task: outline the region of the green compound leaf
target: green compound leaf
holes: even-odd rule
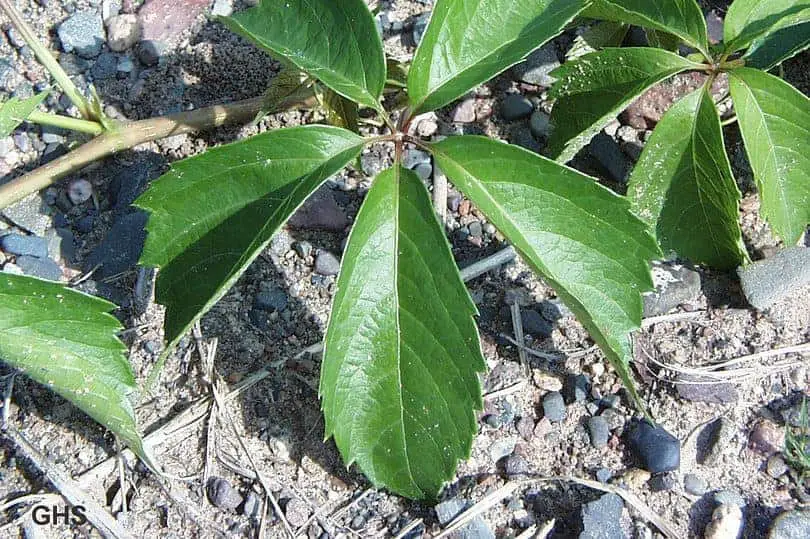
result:
[[[629,364],[632,358],[630,332],[640,327],[642,312],[641,293],[653,288],[648,261],[659,256],[659,250],[644,224],[631,214],[628,202],[583,174],[520,148],[479,137],[463,136],[449,138],[432,146],[435,159],[451,181],[475,203],[487,217],[509,240],[527,261],[556,291],[585,327],[613,365],[634,397],[639,408],[644,409],[634,387]]]
[[[411,106],[415,114],[431,111],[444,106],[523,59],[528,54],[558,34],[586,6],[584,0],[526,0],[519,2],[512,0],[438,0],[432,14],[430,22],[417,51],[409,73],[408,87]]]
[[[323,126],[305,126],[268,132],[243,141],[215,148],[201,155],[175,163],[170,171],[158,179],[134,204],[151,213],[147,226],[148,236],[140,264],[160,268],[156,285],[157,302],[166,306],[165,335],[171,346],[206,312],[221,298],[270,241],[271,237],[321,183],[359,155],[364,139],[344,129]]]
[[[340,94],[365,106],[379,109],[379,103],[386,77],[386,66],[381,40],[370,12],[363,0],[264,0],[258,6],[229,17],[219,18],[228,28],[270,52],[291,62]]]
[[[765,70],[769,70],[810,47],[810,21],[793,26],[786,27],[769,34],[753,43],[744,56],[746,66]]]
[[[810,157],[807,144],[810,139],[810,99],[781,79],[759,70],[744,68],[729,72],[730,87],[736,113],[748,156],[757,184],[761,200],[761,210],[775,232],[788,245],[793,245],[798,241],[810,220]]]
[[[458,460],[468,457],[477,427],[474,412],[483,406],[477,373],[486,369],[473,316],[478,313],[461,279],[449,246],[423,183],[414,173],[399,167],[385,171],[376,179],[359,212],[346,249],[326,337],[320,386],[327,436],[333,436],[347,464],[355,463],[373,483],[414,499],[435,498],[444,483],[454,475]]]
[[[664,251],[673,251],[693,261],[722,269],[733,269],[747,259],[741,236],[738,208],[740,196],[725,152],[720,121],[711,96],[706,89],[701,89],[680,100],[664,115],[647,144],[632,174],[628,190],[634,211],[655,230],[658,241]]]
[[[116,306],[103,300],[73,290],[56,283],[29,277],[0,273],[0,359],[62,396],[114,433],[150,465],[154,462],[145,452],[136,424],[131,398],[137,390],[135,380],[126,356],[126,347],[115,335],[124,328],[110,313]]]
[[[810,20],[810,1],[806,0],[735,0],[729,8],[724,21],[724,38],[726,51],[737,51],[745,48],[755,41],[774,31]]]
[[[587,55],[563,65],[551,73],[557,80],[550,92],[550,96],[556,98],[551,117],[553,129],[548,145],[549,154],[555,156],[559,162],[567,162],[628,105],[652,86],[679,72],[695,68],[697,64],[670,52],[652,48],[611,48]]]
[[[678,37],[686,43],[701,51],[708,56],[708,33],[705,19],[698,4],[693,0],[596,0],[583,12],[583,16],[595,19],[615,21],[639,26],[672,34]]]
[[[25,99],[21,99],[14,97],[4,102],[0,102],[0,137],[8,136],[11,132],[27,118],[45,98],[49,92],[43,92]]]

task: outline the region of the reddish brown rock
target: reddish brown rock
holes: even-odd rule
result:
[[[198,16],[204,12],[211,4],[211,0],[181,0],[177,1],[157,0],[147,0],[137,13],[141,24],[141,39],[167,42],[192,26]]]
[[[779,452],[784,448],[785,440],[785,429],[781,426],[769,420],[761,420],[755,425],[750,434],[749,439],[749,447],[751,450],[766,456],[769,456]]]

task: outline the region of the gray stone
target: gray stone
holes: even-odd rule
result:
[[[618,495],[610,493],[602,496],[598,499],[584,505],[581,510],[582,530],[578,537],[582,539],[626,539],[621,526],[621,519],[623,507],[623,501]]]
[[[232,14],[233,10],[233,6],[231,0],[215,0],[212,9],[212,15],[226,17]]]
[[[312,195],[308,199],[288,221],[289,226],[300,229],[315,229],[342,232],[350,223],[345,211],[337,201],[335,191],[324,185]]]
[[[64,52],[75,52],[80,56],[86,58],[93,58],[99,54],[106,39],[105,29],[100,15],[93,11],[80,11],[75,14],[59,25],[57,32]]]
[[[778,478],[782,476],[788,472],[788,466],[785,461],[781,456],[777,455],[772,455],[768,460],[766,466],[766,470],[769,476],[774,478]]]
[[[613,472],[607,468],[601,468],[597,470],[595,475],[597,480],[603,483],[607,483],[613,476]]]
[[[743,291],[749,303],[759,310],[765,310],[778,301],[794,293],[800,288],[810,285],[810,248],[802,247],[788,247],[779,252],[771,258],[738,268],[737,272],[740,278]]]
[[[531,53],[526,60],[515,68],[517,76],[521,81],[539,86],[548,87],[552,85],[556,79],[550,76],[551,71],[560,66],[555,44],[549,43],[539,49]]]
[[[518,438],[514,436],[503,438],[498,438],[490,445],[489,450],[490,457],[493,463],[497,462],[501,459],[509,455],[513,452],[518,440]]]
[[[315,273],[326,276],[337,275],[340,269],[340,262],[334,254],[324,250],[320,250],[315,259],[314,269]]]
[[[41,258],[46,258],[48,255],[48,243],[46,239],[38,236],[27,236],[15,233],[13,233],[0,237],[0,248],[7,253],[20,256],[25,255]]]
[[[684,490],[688,493],[697,496],[703,496],[708,490],[708,483],[697,475],[692,473],[686,473],[683,480]]]
[[[310,242],[304,241],[298,241],[292,246],[300,258],[305,259],[311,255],[313,248]]]
[[[468,506],[468,502],[466,500],[458,498],[454,498],[441,502],[434,507],[439,523],[443,526],[450,522]]]
[[[544,415],[549,421],[558,422],[565,420],[566,412],[565,403],[561,393],[554,391],[544,396],[542,404]]]
[[[44,212],[48,211],[47,206],[43,201],[39,194],[33,194],[9,207],[2,210],[2,214],[16,225],[39,236],[44,236],[46,230],[50,227],[51,219]]]
[[[590,153],[602,166],[611,178],[615,181],[621,183],[625,182],[632,167],[632,165],[615,140],[605,133],[598,133],[591,141],[588,147]]]
[[[548,137],[550,132],[550,119],[549,115],[542,111],[539,110],[532,113],[530,121],[530,131],[533,136],[539,139],[543,139]]]
[[[242,497],[234,487],[225,479],[218,477],[213,477],[209,480],[208,489],[208,495],[209,499],[213,505],[219,508],[229,510],[235,510],[242,502]]]
[[[480,516],[478,516],[450,536],[454,539],[495,539],[495,536]],[[434,508],[440,524],[444,526],[450,522],[469,506],[469,502],[463,499],[455,498],[438,503]]]
[[[679,374],[675,383],[679,396],[684,399],[697,402],[705,402],[717,404],[726,404],[738,401],[739,395],[735,386],[730,383],[718,383],[714,380],[701,378],[686,374]]]
[[[483,233],[483,227],[479,221],[472,221],[468,226],[470,236],[475,237],[481,237]]]
[[[412,169],[415,174],[421,179],[425,181],[429,180],[432,176],[433,172],[433,166],[429,163],[421,163]]]
[[[795,510],[781,513],[774,521],[771,527],[768,537],[770,539],[804,539],[810,536],[810,510]]]
[[[627,439],[629,447],[639,462],[641,468],[652,473],[659,473],[677,470],[680,465],[680,441],[660,426],[656,426],[645,420],[641,420],[634,425],[628,434]]]
[[[94,274],[95,278],[102,279],[125,272],[136,265],[141,254],[146,237],[145,227],[147,220],[147,214],[141,210],[121,216],[114,224],[103,240],[91,253],[85,261],[84,270],[89,271],[99,265]]]
[[[140,62],[146,66],[149,67],[157,65],[161,57],[166,50],[166,46],[164,42],[153,40],[142,40],[137,47],[137,57]]]
[[[56,281],[61,280],[62,276],[62,271],[59,265],[49,258],[41,258],[25,255],[16,257],[16,265],[27,275],[49,280]]]
[[[681,304],[693,301],[701,295],[701,279],[699,273],[684,266],[659,263],[654,263],[652,270],[653,279],[656,287],[655,291],[643,295],[644,309],[644,316],[649,317],[663,315],[675,308]]]
[[[116,76],[118,64],[118,59],[116,55],[112,53],[106,52],[100,54],[97,58],[91,69],[91,73],[94,79],[101,80],[112,78]]]
[[[505,121],[510,122],[520,120],[527,117],[532,114],[534,107],[533,103],[525,97],[519,94],[508,94],[504,99],[501,105],[501,115]]]
[[[513,454],[506,457],[504,464],[504,470],[507,476],[514,476],[529,474],[529,465],[527,461],[519,455]]]
[[[604,447],[607,445],[610,434],[609,426],[605,418],[598,416],[593,416],[588,419],[587,423],[587,427],[591,443],[595,448],[599,449]]]
[[[666,473],[658,474],[652,477],[648,482],[651,490],[655,492],[659,492],[668,491],[673,489],[678,485],[677,475],[673,472],[668,472]]]
[[[241,511],[243,515],[249,518],[256,519],[259,517],[259,513],[261,509],[261,502],[258,495],[254,492],[250,491],[245,498]]]

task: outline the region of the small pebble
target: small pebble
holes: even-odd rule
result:
[[[514,476],[528,474],[529,472],[529,466],[527,461],[519,455],[513,454],[506,457],[504,464],[504,470],[507,476],[511,477]]]
[[[627,437],[629,446],[643,468],[652,473],[659,473],[677,470],[680,464],[680,441],[660,426],[655,426],[645,420],[637,422],[630,431]]]
[[[595,475],[597,480],[603,483],[607,483],[613,476],[613,472],[607,468],[601,468],[597,470]]]
[[[541,111],[535,111],[532,115],[530,121],[530,130],[533,136],[537,138],[547,138],[550,131],[550,119],[549,115]]]
[[[254,491],[249,491],[244,501],[241,512],[246,517],[254,519],[258,518],[259,512],[261,508],[261,503],[258,495]]]
[[[810,536],[810,510],[798,509],[781,513],[774,521],[769,532],[768,539],[804,539]]]
[[[340,262],[334,254],[324,250],[318,252],[315,261],[314,270],[317,274],[326,276],[337,275],[340,269]]]
[[[708,490],[708,483],[697,475],[692,473],[688,473],[684,475],[683,483],[685,492],[697,496],[703,496]]]
[[[475,101],[472,99],[466,99],[459,104],[453,111],[452,120],[455,123],[472,123],[476,121]]]
[[[84,179],[77,179],[70,182],[70,183],[67,189],[67,193],[70,200],[74,205],[79,205],[85,202],[91,198],[93,191],[92,184],[88,181]]]
[[[652,477],[648,483],[652,491],[657,492],[669,491],[676,487],[678,483],[676,474],[672,472],[668,472],[666,473],[658,474]]]
[[[219,477],[212,477],[209,482],[208,489],[208,493],[209,499],[213,505],[219,508],[229,510],[235,510],[242,502],[242,498],[236,489],[232,487],[228,481]]]
[[[762,419],[753,428],[749,437],[749,446],[751,450],[766,456],[769,456],[780,451],[784,448],[785,440],[785,428],[771,421]]]
[[[75,52],[83,58],[93,58],[99,54],[106,37],[104,27],[100,15],[93,11],[81,11],[76,13],[59,25],[57,32],[64,52]]]
[[[566,378],[565,387],[565,395],[567,403],[582,402],[587,398],[590,386],[590,378],[586,375],[580,374],[578,375],[570,375]]]
[[[608,442],[610,434],[608,423],[602,416],[593,416],[588,419],[587,424],[588,431],[591,443],[595,448],[599,449],[605,447]]]
[[[309,242],[305,241],[300,241],[295,243],[293,247],[300,258],[305,259],[312,253],[312,246]]]
[[[774,478],[778,478],[782,476],[788,472],[788,467],[786,463],[782,457],[778,455],[773,455],[768,459],[767,463],[766,468],[768,475]]]
[[[508,122],[516,121],[527,117],[532,114],[534,107],[533,103],[525,97],[519,94],[508,94],[503,100],[501,107],[501,114],[504,120]]]
[[[149,67],[157,65],[163,53],[165,52],[166,46],[161,42],[153,40],[145,40],[140,42],[137,48],[137,58],[144,65]]]
[[[554,391],[544,396],[542,404],[543,408],[544,416],[545,417],[554,422],[559,422],[565,420],[566,412],[565,403],[561,393]]]
[[[36,236],[28,236],[16,233],[13,233],[0,237],[0,248],[8,254],[17,255],[27,255],[40,258],[46,258],[48,255],[48,243],[46,239]]]

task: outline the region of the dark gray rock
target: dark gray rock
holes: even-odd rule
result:
[[[652,473],[659,473],[677,470],[680,464],[680,441],[662,427],[653,425],[645,420],[641,420],[631,427],[627,437],[627,441],[630,449],[635,456],[642,468]]]
[[[684,490],[688,493],[697,496],[702,496],[708,491],[709,487],[707,482],[698,476],[692,473],[684,474],[683,486],[684,484]]]
[[[14,255],[27,255],[40,258],[46,258],[48,255],[48,243],[46,239],[36,236],[27,236],[15,233],[11,233],[4,236],[0,237],[0,248],[7,253]]]
[[[106,39],[105,29],[100,15],[93,11],[80,11],[75,14],[59,25],[57,32],[64,51],[69,53],[75,51],[80,57],[91,58],[98,56]]]
[[[768,536],[769,539],[805,539],[810,536],[810,510],[794,510],[780,514],[774,521]]]
[[[521,81],[539,86],[549,87],[557,80],[550,76],[551,71],[560,66],[559,60],[557,55],[556,46],[552,42],[531,53],[525,61],[514,68],[516,76]]]
[[[118,64],[118,59],[116,55],[111,53],[102,53],[97,58],[91,69],[91,73],[94,79],[101,80],[112,78],[116,76]]]
[[[324,186],[314,193],[288,221],[289,226],[300,229],[316,229],[342,232],[349,224],[349,220],[344,210],[338,202],[334,190]]]
[[[676,381],[676,386],[679,396],[684,399],[691,401],[712,403],[717,404],[726,404],[738,401],[739,395],[735,386],[729,383],[718,383],[713,380],[703,379],[685,374],[680,374]]]
[[[137,263],[143,249],[146,237],[145,227],[147,220],[147,214],[140,210],[119,217],[103,240],[91,253],[85,261],[84,270],[89,271],[98,265],[93,277],[101,279],[121,273],[130,269]]]
[[[161,57],[167,48],[164,42],[153,40],[142,40],[138,46],[136,52],[138,60],[145,66],[149,67],[157,65]]]
[[[532,114],[534,107],[533,103],[525,97],[519,94],[508,94],[503,100],[501,104],[501,115],[505,121],[510,122],[520,120],[527,117]]]
[[[684,266],[655,263],[652,272],[656,290],[643,296],[645,317],[657,316],[665,314],[679,305],[693,301],[701,295],[701,279],[699,273]]]
[[[587,427],[591,443],[594,447],[598,449],[606,446],[608,442],[610,434],[609,426],[605,418],[598,416],[593,416],[588,419],[587,423]]]
[[[522,324],[524,332],[538,338],[546,338],[552,335],[553,326],[550,322],[543,318],[541,314],[534,310],[523,310],[521,313]]]
[[[529,465],[527,461],[519,455],[513,454],[506,457],[504,461],[504,471],[508,477],[529,474]]]
[[[241,513],[245,516],[252,519],[258,519],[261,508],[261,502],[258,495],[254,492],[250,491],[245,498],[242,506]]]
[[[208,495],[209,499],[213,505],[219,508],[229,510],[235,510],[238,506],[242,504],[242,497],[234,487],[225,479],[218,477],[213,477],[209,480],[208,489]]]
[[[810,248],[802,247],[787,247],[771,258],[738,268],[737,272],[740,278],[742,288],[748,302],[758,310],[765,310],[781,299],[786,297],[800,288],[810,285]]]
[[[44,236],[51,223],[50,217],[45,212],[50,211],[39,194],[33,194],[11,206],[3,209],[2,214],[8,219],[18,226],[39,236]]]
[[[613,180],[620,183],[625,183],[632,165],[616,141],[610,136],[601,131],[591,141],[588,147],[590,153],[599,163]]]
[[[311,243],[304,241],[297,241],[293,246],[298,256],[304,259],[311,255],[313,249]]]
[[[623,501],[618,495],[610,493],[602,496],[598,499],[584,505],[581,510],[582,530],[578,537],[582,539],[627,539],[621,527],[621,519],[623,507]]]
[[[550,131],[550,119],[549,115],[542,111],[539,110],[532,113],[529,125],[530,125],[530,132],[535,138],[542,139],[548,138]]]
[[[320,250],[315,259],[314,270],[317,274],[326,276],[337,275],[340,269],[340,262],[336,256],[329,252],[324,250]]]
[[[271,285],[257,294],[254,300],[254,308],[269,312],[281,312],[287,307],[288,301],[288,297],[286,292],[278,286]]]
[[[25,255],[17,257],[15,263],[26,275],[37,277],[48,280],[57,281],[61,280],[62,276],[62,271],[59,265],[49,258],[41,258]]]
[[[550,421],[557,422],[563,421],[565,419],[566,413],[565,403],[562,394],[556,391],[554,391],[545,395],[542,402],[544,417],[548,418]]]
[[[650,479],[648,483],[652,491],[656,492],[660,492],[672,490],[677,486],[678,482],[676,474],[673,472],[666,472],[668,473],[657,474]]]

